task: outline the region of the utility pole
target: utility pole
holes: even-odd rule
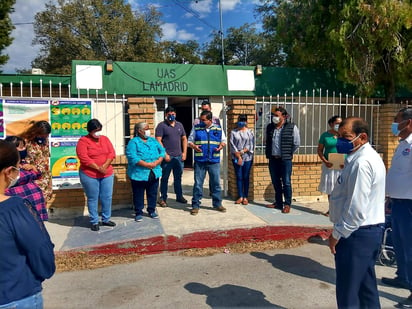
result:
[[[221,58],[222,64],[223,66],[225,61],[224,54],[224,41],[223,26],[222,15],[222,11],[221,0],[219,0],[219,7],[220,23],[220,27],[221,45]]]

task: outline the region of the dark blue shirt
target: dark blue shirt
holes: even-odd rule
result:
[[[55,263],[53,250],[54,246],[44,225],[30,205],[21,198],[15,196],[1,202],[0,203],[0,305],[2,305],[34,295],[42,290],[41,282],[50,277],[55,273]]]
[[[182,155],[182,137],[186,135],[186,133],[183,126],[181,122],[176,121],[174,126],[170,125],[167,121],[162,121],[164,122],[159,123],[156,128],[155,135],[157,137],[161,137],[162,144],[165,148],[168,155],[176,157]]]

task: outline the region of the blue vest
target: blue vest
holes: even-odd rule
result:
[[[220,161],[220,151],[215,151],[215,149],[219,147],[222,137],[222,130],[220,126],[214,125],[210,128],[208,133],[204,126],[199,125],[195,125],[194,129],[195,131],[194,144],[200,147],[203,152],[194,152],[194,160],[198,162],[202,162],[219,163]]]

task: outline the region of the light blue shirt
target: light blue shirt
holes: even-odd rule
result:
[[[385,222],[385,211],[384,207],[385,201],[385,178],[386,170],[383,161],[377,152],[373,149],[368,142],[356,151],[348,155],[345,161],[344,167],[341,173],[330,196],[330,220],[334,225],[332,234],[335,239],[343,238],[347,238],[361,226],[381,224]]]
[[[392,163],[387,175],[386,188],[387,195],[392,198],[403,199],[408,199],[412,200],[412,133],[405,139],[400,141],[392,159]]]
[[[152,137],[148,137],[147,141],[145,142],[139,137],[134,137],[128,144],[126,150],[126,155],[128,162],[127,175],[132,179],[136,181],[148,181],[150,172],[150,169],[136,164],[142,160],[146,162],[153,162],[162,157],[164,158],[166,153],[165,150],[156,139]],[[153,171],[157,179],[162,176],[162,170],[160,164],[153,169]]]
[[[235,129],[231,131],[229,142],[230,140],[230,151],[232,156],[232,160],[236,158],[234,154],[235,153],[244,149],[248,149],[248,152],[245,153],[241,156],[244,161],[250,161],[253,159],[253,155],[255,146],[255,140],[253,132],[249,129],[248,129],[244,131],[236,129]]]

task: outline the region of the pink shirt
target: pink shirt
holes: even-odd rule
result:
[[[94,163],[101,167],[108,159],[115,159],[115,151],[113,145],[107,137],[102,135],[96,142],[89,134],[80,138],[77,145],[76,149],[77,155],[80,161],[80,170],[90,177],[95,178],[102,178],[110,176],[113,174],[113,168],[110,164],[107,169],[106,174],[101,173],[93,168],[89,167],[89,165]]]

